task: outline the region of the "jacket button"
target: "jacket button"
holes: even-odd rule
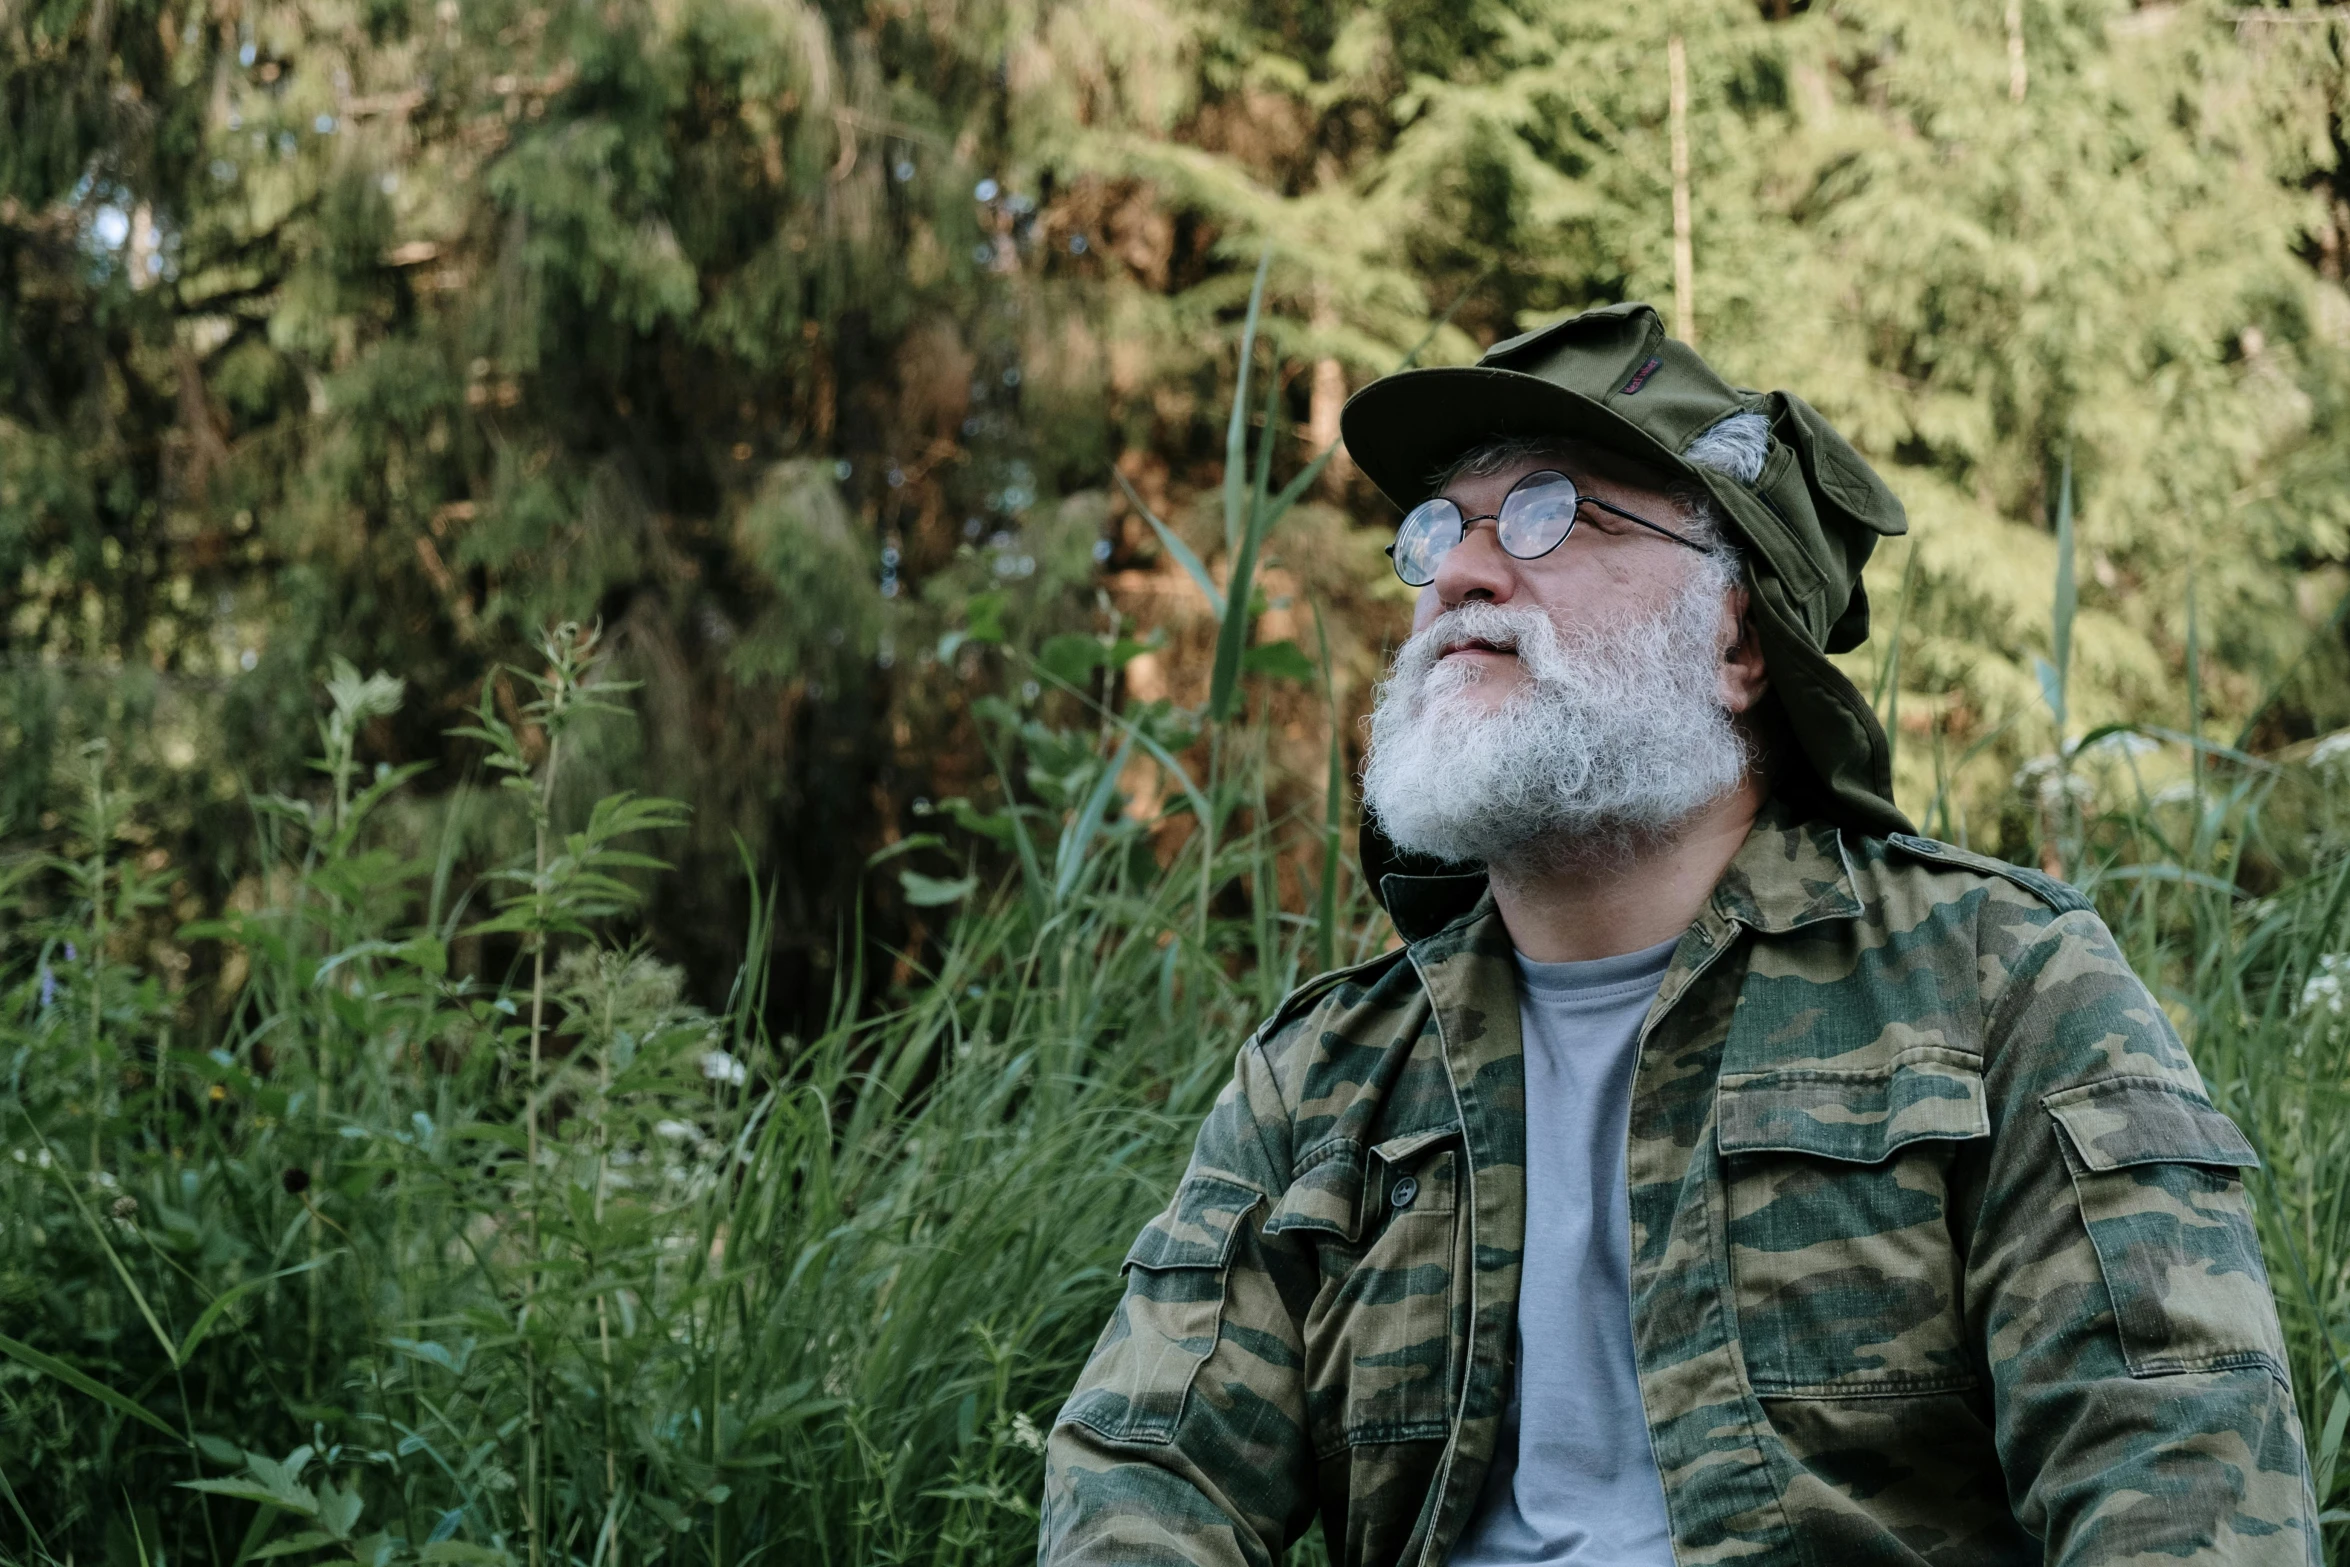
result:
[[[1397,1209],[1409,1208],[1415,1200],[1419,1189],[1419,1184],[1415,1176],[1405,1175],[1398,1180],[1391,1189],[1390,1200],[1392,1206]]]

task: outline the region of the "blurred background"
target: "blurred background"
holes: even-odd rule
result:
[[[2350,722],[2339,615],[2350,552],[2350,336],[2340,8],[2043,0],[1918,8],[1894,4],[980,4],[69,3],[9,12],[0,191],[0,605],[8,617],[0,817],[13,837],[53,824],[62,760],[99,735],[146,797],[182,920],[234,898],[247,790],[300,778],[317,682],[335,655],[408,682],[410,700],[364,736],[365,762],[428,762],[413,808],[445,804],[480,759],[447,733],[556,620],[599,622],[636,714],[581,759],[582,792],[619,780],[689,803],[647,929],[703,986],[724,982],[744,911],[738,851],[775,879],[778,998],[822,997],[851,911],[916,940],[893,878],[866,881],[863,855],[917,828],[917,802],[989,792],[971,701],[1023,687],[971,626],[1032,648],[1057,631],[1166,639],[1116,679],[1120,701],[1200,700],[1208,609],[1115,482],[1123,479],[1220,572],[1223,427],[1252,265],[1270,249],[1258,373],[1277,379],[1276,485],[1334,440],[1339,404],[1452,312],[1421,358],[1438,363],[1592,303],[1649,298],[1734,382],[1802,392],[1888,474],[1914,521],[1871,568],[1879,637],[1849,663],[1895,722],[1903,802],[1920,818],[1943,792],[1975,844],[2022,852],[2010,776],[2055,745],[2032,665],[2050,652],[2056,480],[2073,462],[2080,538],[2072,727],[2133,718],[2273,749]],[[1329,640],[1344,744],[1407,607],[1378,554],[1394,514],[1340,458],[1267,544],[1263,642]],[[1284,715],[1305,787],[1321,784],[1321,701]]]
[[[2278,1175],[2260,1199],[2325,1497],[2350,1419],[2350,1151],[2341,1134],[2350,701],[2350,168],[2343,163],[2350,5],[2133,0],[1376,0],[0,0],[0,1041],[16,1098],[0,1322],[0,1542],[29,1559],[240,1559],[272,1538],[363,1560],[716,1559],[1005,1560],[1031,1530],[1036,1444],[1236,1043],[1298,976],[1388,940],[1350,868],[1360,715],[1409,609],[1381,554],[1396,517],[1333,445],[1345,396],[1411,357],[1438,364],[1593,304],[1648,299],[1734,383],[1803,394],[1880,467],[1912,517],[1869,569],[1877,636],[1843,661],[1893,733],[1900,800],[1926,831],[2090,884]]]

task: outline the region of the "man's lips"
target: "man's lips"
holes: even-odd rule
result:
[[[1443,647],[1440,657],[1448,657],[1463,653],[1478,653],[1496,656],[1516,656],[1516,648],[1477,638],[1465,638],[1448,642]]]

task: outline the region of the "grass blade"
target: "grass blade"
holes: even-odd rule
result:
[[[1336,967],[1338,882],[1342,863],[1342,832],[1345,780],[1339,714],[1335,700],[1330,653],[1324,618],[1318,604],[1314,606],[1320,676],[1330,728],[1325,789],[1321,877],[1316,900],[1317,968],[1324,973]]]
[[[0,1334],[0,1351],[19,1362],[158,1430],[177,1444],[185,1441],[183,1434],[135,1401],[60,1360],[4,1334]]]
[[[2068,754],[2068,695],[2071,642],[2077,602],[2072,456],[2068,447],[2062,468],[2056,522],[2057,571],[2052,618],[2052,658],[2041,663],[2039,675],[2044,697],[2056,726],[2056,750],[2060,759]]]
[[[1246,422],[1250,369],[1271,256],[1269,245],[1260,257],[1251,288],[1239,352],[1236,387],[1227,429],[1223,493],[1227,550],[1238,550],[1246,513]]]
[[[1133,735],[1130,730],[1063,834],[1057,857],[1054,890],[1056,901],[1066,900],[1087,862],[1087,855],[1132,749]]]
[[[1271,379],[1267,389],[1263,443],[1249,499],[1248,521],[1233,562],[1211,678],[1208,712],[1212,720],[1227,721],[1238,707],[1240,669],[1252,626],[1253,579],[1260,550],[1273,519],[1265,499],[1270,451],[1276,440],[1275,426],[1279,388],[1277,375]]]
[[[1216,615],[1221,619],[1225,611],[1225,596],[1197,555],[1163,522],[1151,511],[1123,474],[1113,469],[1113,473],[1131,503],[1154,531],[1171,556],[1179,563],[1207,598]]]

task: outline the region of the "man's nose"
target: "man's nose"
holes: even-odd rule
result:
[[[1468,525],[1461,540],[1440,561],[1432,584],[1440,604],[1447,609],[1468,601],[1507,603],[1514,595],[1517,582],[1515,563],[1499,545],[1497,522],[1487,519]]]

